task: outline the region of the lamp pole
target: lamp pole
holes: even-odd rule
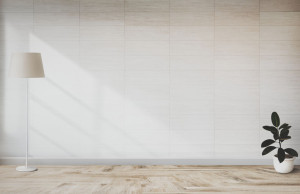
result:
[[[27,107],[26,105],[27,111],[27,119],[26,126],[27,124],[26,129],[26,168],[28,168],[28,141],[29,125],[29,81],[27,77],[26,81],[27,93],[26,91],[27,95]]]
[[[26,126],[26,151],[25,166],[19,166],[15,169],[18,171],[23,172],[30,172],[35,171],[38,169],[34,167],[29,167],[28,164],[28,152],[29,148],[28,150],[29,145],[28,147],[29,133],[29,80],[30,79],[26,78],[26,90],[27,88],[26,95],[27,112],[26,119],[27,117],[26,121],[27,119]]]

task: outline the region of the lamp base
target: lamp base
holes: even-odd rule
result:
[[[26,166],[28,167],[24,166],[18,166],[16,169],[17,171],[22,172],[30,172],[38,170],[36,169],[38,168],[32,167]]]

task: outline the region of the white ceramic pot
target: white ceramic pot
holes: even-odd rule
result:
[[[294,163],[295,157],[291,158],[287,158],[281,163],[279,162],[277,157],[273,156],[273,162],[275,170],[279,173],[287,173],[291,172],[294,168]]]

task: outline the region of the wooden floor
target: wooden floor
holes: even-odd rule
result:
[[[241,193],[300,193],[300,166],[297,166],[293,172],[289,174],[279,174],[275,172],[272,166],[39,166],[39,171],[28,173],[15,171],[15,166],[0,166],[0,193],[31,193],[80,193],[84,194],[89,193],[111,194],[140,193],[208,193],[216,192]]]

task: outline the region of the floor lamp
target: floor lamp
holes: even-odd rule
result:
[[[41,78],[45,77],[41,55],[40,53],[16,53],[18,54],[13,54],[10,67],[10,71],[9,73],[11,77],[22,78],[26,78],[27,86],[27,114],[26,135],[26,161],[25,166],[20,166],[15,169],[18,171],[25,172],[29,172],[37,170],[37,168],[28,166],[28,131],[29,123],[28,119],[29,109],[28,103],[29,105],[28,88],[29,84],[28,82],[28,78]]]

